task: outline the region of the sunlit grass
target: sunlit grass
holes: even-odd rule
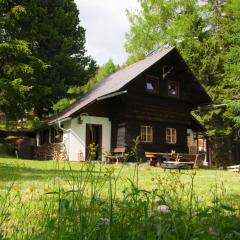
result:
[[[84,168],[83,164],[72,162],[41,161],[29,160],[25,160],[10,158],[6,156],[5,158],[0,158],[0,189],[5,189],[13,180],[23,189],[31,185],[35,185],[36,187],[41,189],[47,186],[49,187],[54,184],[56,178],[66,179],[68,172],[72,172],[77,175],[80,169]],[[211,188],[217,184],[223,183],[226,190],[226,194],[240,196],[240,190],[239,186],[240,178],[240,174],[217,170],[198,169],[195,178],[195,183],[196,191],[200,197],[208,198],[207,192],[211,191]],[[159,168],[151,167],[139,167],[139,180],[138,182],[139,186],[147,190],[151,190],[155,184],[154,180],[157,175],[168,176],[172,172],[168,170],[165,171]],[[104,165],[96,164],[95,169],[97,172],[100,168],[102,169],[113,168],[117,175],[121,169],[121,173],[118,184],[119,192],[125,187],[127,177],[130,178],[134,175],[134,166],[122,165]],[[187,184],[189,184],[189,175],[191,175],[191,171],[187,170],[181,172],[181,180]]]
[[[159,168],[122,164],[117,165],[89,164],[49,161],[37,161],[14,159],[6,156],[0,159],[0,192],[1,196],[0,215],[0,234],[7,239],[33,239],[37,240],[50,239],[163,239],[239,239],[238,227],[240,223],[239,214],[240,203],[239,174],[216,170],[197,169],[195,175],[195,170],[175,171],[164,171]]]

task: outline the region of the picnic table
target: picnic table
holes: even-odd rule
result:
[[[150,165],[155,166],[158,164],[163,168],[166,169],[188,169],[193,168],[194,165],[199,165],[200,163],[200,156],[199,154],[179,153],[171,153],[151,152],[145,152],[145,156],[150,159]]]

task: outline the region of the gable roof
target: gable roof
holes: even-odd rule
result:
[[[101,81],[92,89],[86,94],[82,97],[66,108],[66,109],[49,119],[48,122],[50,124],[56,121],[65,119],[71,117],[72,115],[88,105],[94,102],[99,98],[119,91],[126,85],[142,73],[169,54],[170,52],[175,51],[178,53],[177,49],[174,47],[167,49],[160,52],[155,52],[149,55],[143,59],[116,72],[107,77]],[[211,103],[209,102],[213,102],[204,89],[201,85],[196,79],[196,77],[192,74],[194,79],[199,86],[201,91],[202,91],[206,98],[206,102]]]

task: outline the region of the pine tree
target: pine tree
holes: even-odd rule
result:
[[[16,119],[22,117],[26,111],[30,108],[27,102],[28,95],[32,90],[35,80],[34,76],[35,72],[39,70],[43,71],[46,66],[41,60],[33,56],[28,42],[22,39],[16,39],[16,35],[18,32],[21,25],[18,23],[27,15],[26,9],[21,5],[12,5],[9,1],[3,0],[0,3],[0,110],[6,114],[7,119]]]
[[[65,97],[69,87],[84,85],[90,78],[94,76],[97,68],[94,60],[90,57],[86,55],[85,44],[85,29],[80,24],[78,11],[74,0],[23,0],[28,13],[27,17],[22,22],[22,29],[18,36],[21,37],[29,42],[33,55],[43,60],[48,65],[47,72],[38,71],[36,78],[37,80],[29,97],[29,102],[31,102],[36,114],[40,117],[52,111],[52,105],[64,97]]]

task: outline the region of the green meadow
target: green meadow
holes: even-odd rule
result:
[[[239,215],[240,201],[240,174],[219,170],[202,169],[178,171],[163,170],[159,168],[125,164],[111,165],[92,163],[75,163],[52,161],[36,161],[15,159],[7,156],[1,156],[0,164],[1,217],[0,221],[1,239],[147,239],[240,239],[240,219]]]

